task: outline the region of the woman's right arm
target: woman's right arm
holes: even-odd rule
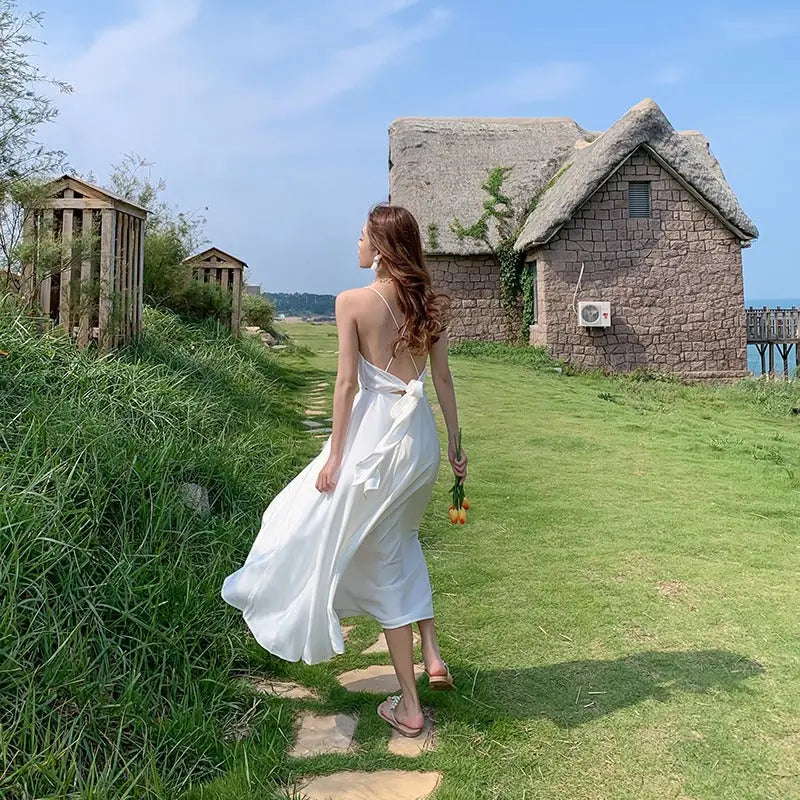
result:
[[[456,458],[459,425],[453,380],[448,363],[448,346],[447,331],[444,330],[437,341],[432,346],[430,352],[431,373],[436,393],[445,422],[448,436],[448,458],[455,474],[463,480],[466,476],[467,455],[462,445],[460,459]]]

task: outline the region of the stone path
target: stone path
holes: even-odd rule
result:
[[[256,691],[273,696],[290,699],[308,699],[319,700],[318,693],[314,690],[296,683],[290,682],[276,681],[255,676],[250,676],[244,681]]]
[[[442,778],[442,773],[395,770],[382,770],[374,772],[345,771],[306,779],[295,788],[299,797],[309,800],[426,800],[437,788]],[[357,749],[354,739],[359,717],[352,714],[326,714],[307,709],[300,712],[296,720],[294,742],[288,756],[297,760],[322,755],[353,754]],[[367,692],[384,697],[400,691],[392,666],[383,664],[344,672],[336,680],[350,692]],[[403,758],[415,758],[434,749],[437,743],[433,709],[425,707],[425,728],[417,738],[405,737],[387,725],[389,736],[387,744],[387,753]],[[318,691],[294,682],[274,680],[251,675],[243,680],[256,691],[281,699],[320,701]],[[385,637],[382,632],[377,640],[362,652],[366,654],[388,654]],[[342,638],[347,641],[356,625],[341,625]],[[424,665],[415,664],[415,677],[422,677]],[[414,646],[420,645],[419,635],[414,633]],[[249,733],[249,729],[239,735],[239,739]]]
[[[289,755],[295,758],[299,758],[322,754],[337,753],[345,753],[350,750],[358,719],[350,715],[318,715],[313,712],[304,712],[300,719],[296,741]]]
[[[386,770],[372,773],[362,772],[343,772],[315,778],[300,787],[301,796],[310,800],[423,800],[431,795],[440,783],[442,776],[440,772],[407,772]]]
[[[311,388],[310,392],[311,398],[307,407],[304,411],[304,417],[320,417],[327,413],[326,408],[328,401],[328,391],[329,383],[325,381],[320,381]],[[300,422],[306,426],[310,434],[321,437],[326,436],[332,432],[332,427],[324,425],[316,420],[305,419]],[[328,417],[324,421],[329,423],[332,422],[332,418]]]
[[[353,670],[340,674],[337,679],[344,688],[351,692],[365,692],[382,695],[394,694],[398,693],[400,688],[393,667],[389,665],[376,665],[366,668]],[[423,665],[414,665],[415,678],[419,679],[425,670]]]
[[[382,631],[377,641],[368,648],[364,650],[364,654],[389,653],[388,645],[385,637],[385,633]],[[421,646],[421,638],[416,630],[413,634],[413,646],[416,647]]]

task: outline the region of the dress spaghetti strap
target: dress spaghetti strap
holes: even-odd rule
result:
[[[382,293],[369,284],[367,287],[376,293],[383,301],[387,308],[388,308],[394,322],[399,331],[406,326],[407,322],[404,322],[403,327],[399,326],[395,316],[390,305]],[[417,379],[419,378],[420,372],[413,356],[410,352],[408,354],[411,358],[415,368],[417,371]],[[393,354],[384,370],[387,371],[393,360],[395,354]]]

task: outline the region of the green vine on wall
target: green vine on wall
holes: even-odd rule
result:
[[[536,321],[534,318],[534,285],[532,269],[528,268],[523,270],[522,279],[523,301],[523,332],[528,331],[530,325]]]
[[[531,199],[524,208],[517,212],[510,197],[502,193],[503,182],[514,167],[502,166],[490,169],[487,179],[481,187],[488,195],[483,204],[483,213],[472,225],[465,227],[456,217],[449,226],[460,242],[468,238],[483,243],[497,260],[500,274],[501,302],[507,322],[507,337],[511,340],[527,341],[527,331],[533,317],[533,287],[530,270],[525,268],[525,253],[515,249],[516,242],[527,219],[537,206],[542,196],[570,166],[571,162],[557,172]],[[521,330],[517,330],[517,323],[514,319],[516,303],[521,291],[523,295],[523,317]],[[496,236],[490,236],[490,220],[494,220],[496,225]]]
[[[428,250],[435,251],[439,249],[438,229],[438,224],[432,222],[428,226],[427,233],[428,231]]]

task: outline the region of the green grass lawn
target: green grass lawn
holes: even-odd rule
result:
[[[800,419],[789,413],[800,397],[794,389],[749,382],[736,387],[689,387],[671,382],[563,374],[503,359],[503,348],[485,347],[485,356],[450,355],[469,470],[466,488],[472,502],[467,526],[451,526],[446,514],[452,473],[445,459],[421,533],[430,568],[441,640],[460,690],[452,695],[423,692],[423,702],[436,707],[439,749],[411,762],[385,755],[386,726],[374,717],[374,698],[347,696],[333,680],[345,669],[387,659],[355,655],[378,631],[372,622],[362,621],[345,655],[321,666],[285,665],[283,673],[323,689],[325,709],[360,711],[359,755],[308,760],[306,773],[393,767],[441,770],[445,776],[436,800],[471,798],[800,798],[800,618],[798,614]],[[284,326],[293,338],[320,354],[309,361],[316,370],[335,375],[335,327],[302,323]],[[276,778],[290,779],[299,765],[284,761],[274,765]],[[430,377],[427,389],[445,434]],[[242,786],[231,774],[223,784]]]
[[[337,329],[331,324],[285,324],[295,346],[277,352],[148,310],[143,341],[112,359],[84,358],[57,336],[38,338],[4,317],[0,322],[2,414],[0,556],[0,631],[0,796],[14,798],[181,798],[185,800],[272,800],[299,777],[348,769],[440,770],[444,777],[435,800],[800,798],[800,629],[798,603],[800,460],[800,388],[751,380],[734,387],[686,387],[677,382],[556,372],[538,350],[477,344],[454,346],[451,357],[468,465],[469,522],[453,527],[446,515],[453,475],[446,460],[444,428],[430,376],[426,386],[439,423],[443,450],[442,471],[420,531],[433,582],[440,638],[459,691],[434,694],[421,682],[422,702],[436,709],[438,748],[414,760],[387,754],[388,726],[375,716],[376,697],[344,692],[335,676],[356,667],[388,662],[388,656],[360,654],[379,632],[376,622],[360,618],[343,655],[317,666],[280,662],[256,644],[238,613],[218,597],[223,578],[242,563],[267,502],[322,446],[298,425],[313,382],[328,379],[328,411],[336,365]],[[303,709],[358,713],[357,753],[290,760],[293,717]],[[252,694],[235,680],[243,671],[294,679],[320,690],[320,702],[270,699]],[[178,490],[182,481],[198,481],[210,491],[211,513],[204,517],[185,507]]]

